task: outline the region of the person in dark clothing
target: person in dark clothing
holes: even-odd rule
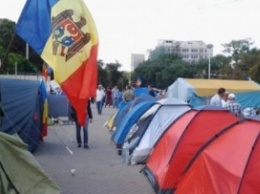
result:
[[[93,117],[91,107],[90,100],[88,101],[87,110],[87,116],[84,127],[82,126],[78,123],[76,113],[74,108],[72,107],[72,118],[75,117],[74,118],[76,126],[76,136],[78,147],[81,147],[82,145],[81,132],[81,128],[83,128],[83,142],[84,148],[88,149],[89,148],[88,141],[88,127],[89,123],[92,123]],[[73,113],[74,115],[73,117]]]

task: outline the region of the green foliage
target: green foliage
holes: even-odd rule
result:
[[[251,78],[252,79],[257,82],[260,83],[260,65],[259,61],[257,65],[256,63],[253,67],[250,68],[249,73],[249,74]]]
[[[119,69],[122,65],[117,61],[114,63],[110,63],[106,64],[101,60],[99,60],[98,63],[98,83],[102,85],[106,88],[107,87],[111,87],[111,88],[116,85],[117,85],[119,89],[123,89],[128,84],[127,80],[128,78],[126,74],[124,72],[120,71],[119,70]]]
[[[18,54],[12,53],[10,53],[9,56],[7,64],[4,66],[3,67],[4,72],[10,74],[14,74],[16,70],[15,69],[15,65],[17,68],[17,72],[18,74],[23,73],[27,74],[28,73],[37,73],[37,68],[33,65],[26,59],[22,56]]]
[[[155,49],[150,51],[149,56],[149,60],[154,60],[166,54],[165,49],[164,47],[160,46],[156,47]]]
[[[138,66],[135,70],[134,72],[135,78],[140,77],[141,77],[143,86],[152,85],[155,87],[160,88],[166,88],[172,83],[179,77],[186,77],[184,78],[192,77],[196,74],[194,66],[188,65],[190,64],[182,60],[180,56],[173,54],[167,54],[155,59],[146,61]]]
[[[25,56],[23,58],[25,57],[26,47],[26,43],[18,36],[14,34],[15,30],[15,22],[12,21],[7,19],[0,19],[0,46],[1,44],[3,50],[1,51],[0,49],[0,59],[3,59],[10,45],[10,48],[9,53],[15,53],[21,56]],[[34,64],[36,68],[32,68],[31,66],[22,68],[25,72],[30,73],[35,73],[35,70],[40,71],[42,66],[43,62],[39,55],[35,53],[31,48],[29,51],[29,59],[31,63],[29,64]],[[7,65],[13,65],[17,62],[18,65],[22,62],[20,60],[15,62],[13,61],[14,59],[15,58],[19,59],[19,57],[14,57],[10,58],[9,54],[7,58],[4,65],[4,70],[5,69],[12,69],[12,67],[5,67]],[[12,61],[10,63],[9,61],[10,59]]]

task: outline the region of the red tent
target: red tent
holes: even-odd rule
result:
[[[228,129],[221,133],[219,137],[216,137],[205,144],[204,149],[201,149],[190,163],[187,168],[182,178],[178,184],[175,193],[176,194],[194,193],[199,194],[209,193],[214,194],[224,194],[222,193],[235,194],[239,193],[246,194],[260,194],[260,121],[247,120]]]
[[[225,128],[235,125],[239,119],[228,111],[222,109],[216,110],[211,107],[206,107],[199,109],[194,109],[188,112],[171,125],[167,131],[159,139],[147,161],[147,163],[143,171],[146,175],[157,193],[169,193],[173,190],[181,174],[188,163],[206,141],[212,138],[216,134]]]

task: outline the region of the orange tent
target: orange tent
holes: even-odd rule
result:
[[[235,125],[239,119],[229,112],[222,109],[217,110],[210,107],[206,107],[199,109],[194,109],[188,112],[171,125],[167,131],[159,139],[147,161],[146,165],[142,171],[148,178],[155,190],[159,193],[171,193],[174,189],[182,173],[186,166],[192,158],[199,150],[204,143],[225,128]]]
[[[225,193],[234,194],[240,193],[244,194],[256,194],[260,193],[260,137],[260,121],[247,120],[223,131],[213,139],[205,143],[203,147],[196,155],[184,171],[184,175],[177,186],[177,190],[173,193],[180,194],[192,193],[201,194],[207,193],[216,194],[221,194]]]

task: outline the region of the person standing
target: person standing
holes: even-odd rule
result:
[[[222,107],[222,100],[224,96],[226,90],[223,88],[219,88],[217,94],[216,94],[211,98],[210,103],[211,106],[215,106]]]
[[[228,95],[228,102],[226,108],[231,112],[238,116],[239,115],[243,114],[242,113],[241,105],[235,101],[235,94],[232,93]]]
[[[74,108],[72,106],[72,113],[71,115],[75,122],[76,128],[76,133],[77,147],[82,147],[81,129],[83,129],[83,144],[85,149],[87,149],[89,148],[88,141],[88,129],[89,123],[92,123],[93,119],[93,117],[91,107],[90,100],[88,100],[87,107],[86,106],[87,115],[86,120],[84,126],[81,126],[78,122],[76,112]]]
[[[123,93],[123,97],[121,98],[123,98],[123,102],[128,102],[132,100],[134,100],[135,96],[133,92],[132,88],[130,85],[126,87],[126,91]]]
[[[106,103],[105,101],[105,107],[108,106],[108,107],[112,106],[112,92],[110,88],[111,87],[107,87],[106,94],[106,101],[105,99]]]
[[[113,86],[115,87],[112,89],[112,98],[113,108],[118,108],[118,102],[119,94],[119,90],[117,86]]]
[[[105,96],[105,93],[101,85],[99,85],[96,92],[96,102],[98,114],[101,115],[102,113],[103,104],[103,100]]]

